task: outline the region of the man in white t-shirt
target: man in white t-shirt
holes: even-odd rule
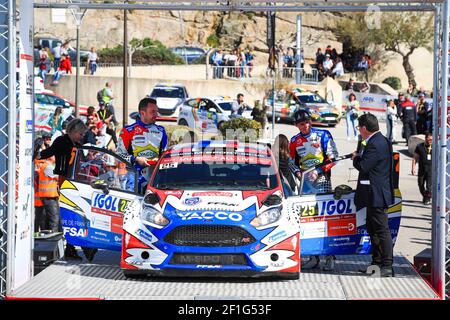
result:
[[[95,71],[96,73],[98,57],[96,52],[95,47],[92,47],[90,52],[88,54],[88,64],[91,76],[92,75],[94,75]]]
[[[333,66],[333,62],[329,54],[326,54],[326,58],[324,62],[323,63],[323,67],[326,75],[330,75],[332,71]]]
[[[61,59],[61,44],[59,41],[53,49],[52,48],[52,53],[54,57],[54,68],[55,72],[58,70]]]

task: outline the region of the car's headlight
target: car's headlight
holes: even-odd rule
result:
[[[257,228],[265,226],[273,223],[279,220],[281,216],[282,209],[282,205],[278,207],[272,208],[265,211],[259,215],[251,221],[251,225]]]
[[[153,206],[143,203],[141,213],[141,218],[144,220],[157,226],[162,226],[160,227],[166,226],[169,222],[169,220],[160,212],[153,207]]]

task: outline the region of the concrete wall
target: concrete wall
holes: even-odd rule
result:
[[[235,79],[227,80],[223,79],[205,80],[178,80],[137,78],[133,77],[128,79],[128,107],[129,113],[136,111],[139,101],[144,97],[150,93],[155,84],[163,82],[166,83],[180,83],[185,85],[191,97],[224,95],[235,99],[238,93],[243,93],[245,101],[250,105],[254,105],[255,100],[262,100],[267,90],[271,88],[271,78],[252,78],[244,80]],[[116,98],[114,103],[118,121],[121,121],[123,112],[123,82],[122,75],[118,76],[91,76],[80,74],[79,103],[83,105],[98,105],[96,98],[97,92],[102,89],[107,81],[112,83],[112,88]],[[342,90],[338,83],[329,77],[328,80],[317,86],[309,85],[302,85],[303,88],[313,91],[317,90],[323,97],[333,98],[339,109],[342,95]],[[47,87],[68,100],[75,101],[75,94],[76,76],[70,75],[61,78],[58,86]]]

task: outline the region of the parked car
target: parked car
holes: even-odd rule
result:
[[[34,99],[35,109],[35,131],[52,131],[48,124],[49,119],[54,113],[57,107],[62,107],[62,116],[64,120],[72,118],[75,116],[75,104],[72,102],[48,90],[43,91],[35,91]],[[88,106],[80,105],[79,110],[80,118],[85,119],[87,115],[87,110]]]
[[[158,110],[158,120],[171,120],[176,121],[178,117],[180,107],[183,103],[189,96],[186,87],[182,84],[178,84],[160,83],[156,84],[149,96],[157,100]]]
[[[237,102],[229,97],[223,96],[218,96],[214,97],[202,97],[187,99],[180,109],[178,120],[178,124],[190,127],[191,128],[197,129],[203,132],[218,132],[222,123],[228,121],[234,117],[241,117],[237,115],[231,115],[233,106],[237,104]],[[242,116],[251,119],[251,110],[249,110],[244,112]]]
[[[179,47],[170,48],[170,49],[173,53],[183,58],[183,59],[186,63],[190,64],[200,59],[204,56],[206,56],[206,51],[203,49],[198,47],[188,46],[181,46]]]
[[[282,89],[275,92],[275,99],[274,103],[275,113],[275,118],[277,121],[284,120],[293,123],[294,121],[294,114],[297,109],[302,108],[309,110],[312,116],[312,121],[313,125],[319,125],[336,126],[340,122],[341,115],[337,109],[332,104],[328,102],[317,93],[301,89],[287,90]],[[272,101],[273,93],[270,93],[269,97],[264,99],[264,103],[267,108],[266,114],[270,122],[272,118]]]

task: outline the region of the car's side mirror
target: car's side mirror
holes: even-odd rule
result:
[[[333,196],[335,200],[337,200],[341,199],[343,195],[347,195],[352,193],[353,191],[353,190],[350,186],[346,185],[339,185],[334,189],[334,193]]]
[[[104,194],[108,194],[109,192],[109,188],[108,183],[104,180],[97,180],[91,183],[91,187],[95,189],[99,189],[103,191]]]

